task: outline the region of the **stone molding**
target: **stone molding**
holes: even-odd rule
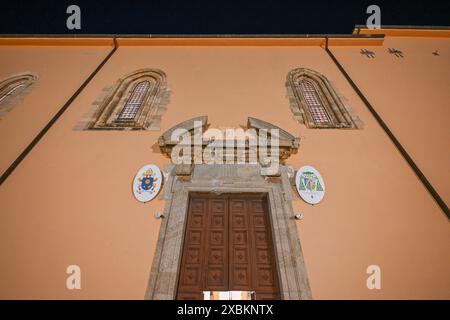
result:
[[[319,73],[313,70],[305,68],[298,68],[290,71],[287,76],[286,86],[287,90],[287,96],[290,102],[290,106],[295,119],[301,123],[305,124],[309,128],[330,128],[351,129],[362,128],[363,125],[361,121],[353,112],[351,108],[344,105],[345,99],[339,95],[334,87],[326,77]],[[298,87],[298,82],[302,79],[307,79],[312,83],[330,118],[330,123],[316,123],[313,119],[308,106],[303,96]]]
[[[28,72],[16,74],[0,81],[0,118],[1,118],[14,107],[24,99],[24,98],[29,92],[37,80],[37,75]]]
[[[93,109],[88,116],[90,119],[85,129],[114,130],[160,130],[161,115],[165,112],[170,96],[170,91],[167,86],[165,73],[158,69],[145,68],[137,70],[119,79],[114,86],[104,89],[104,95],[93,104]],[[144,99],[136,118],[132,121],[118,121],[118,118],[134,89],[137,84],[143,81],[148,81],[152,84]]]
[[[254,193],[267,195],[269,204],[269,216],[271,223],[273,240],[281,294],[282,299],[312,299],[310,287],[291,201],[293,200],[292,188],[290,180],[291,167],[281,166],[281,177],[275,181],[260,175],[260,165],[195,165],[189,180],[176,175],[175,166],[170,165],[164,171],[169,173],[164,192],[160,197],[166,201],[162,223],[160,228],[159,237],[151,269],[149,281],[145,297],[147,299],[172,299],[176,297],[178,278],[182,252],[186,220],[190,193],[207,192],[219,194],[228,193],[250,194]]]
[[[247,125],[247,129],[254,129],[257,137],[259,134],[259,130],[266,130],[268,143],[267,147],[270,152],[270,139],[271,129],[277,129],[279,133],[278,138],[279,147],[278,150],[280,163],[284,163],[291,155],[297,153],[300,143],[300,138],[295,137],[286,131],[272,124],[262,120],[251,117],[248,117]],[[207,116],[200,116],[185,121],[174,126],[165,132],[159,137],[158,142],[161,152],[169,158],[171,158],[172,149],[181,142],[172,140],[172,134],[175,130],[182,129],[189,133],[192,138],[195,136],[194,123],[197,122],[201,123],[201,128],[203,132],[209,127]],[[259,139],[256,143],[256,145],[250,145],[248,137],[246,135],[245,146],[245,159],[248,160],[248,155],[251,148],[255,152],[259,147]],[[193,145],[193,140],[191,140],[191,163],[199,163],[195,161],[197,156]],[[210,141],[204,138],[201,138],[202,150],[203,151]],[[233,153],[232,158],[237,159],[237,146],[233,146],[232,151]],[[227,155],[224,152],[224,162]]]

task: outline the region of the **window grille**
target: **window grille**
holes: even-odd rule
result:
[[[144,81],[137,84],[117,119],[119,121],[131,121],[135,119],[139,111],[148,91],[150,87],[150,82]]]

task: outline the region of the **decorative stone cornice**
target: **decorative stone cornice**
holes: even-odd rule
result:
[[[175,131],[179,129],[183,129],[191,133],[192,137],[194,134],[194,127],[196,122],[200,122],[202,129],[206,128],[207,124],[208,118],[207,116],[200,116],[185,121],[178,124],[166,131],[159,137],[158,142],[162,152],[168,154],[170,157],[170,152],[173,146],[179,143],[179,141],[173,141],[172,136]]]
[[[245,159],[248,159],[250,151],[256,152],[259,162],[262,162],[257,151],[261,147],[266,147],[269,154],[272,150],[272,139],[278,139],[278,151],[280,163],[283,163],[291,154],[295,154],[298,150],[300,143],[300,138],[296,138],[291,134],[275,125],[265,121],[251,117],[249,117],[247,123],[247,133],[245,136],[245,141],[241,141],[242,146],[238,147],[234,143],[230,150],[224,147],[227,150],[222,155],[228,159],[233,158],[237,159],[238,148],[245,148]],[[195,161],[196,154],[194,148],[194,136],[203,133],[209,126],[207,116],[201,116],[184,121],[174,126],[165,132],[159,137],[158,142],[161,152],[170,158],[174,147],[181,142],[178,140],[172,140],[177,129],[188,134],[191,140],[191,151],[192,163],[200,163]],[[197,141],[200,141],[202,153],[207,146],[212,141],[204,136],[197,137]],[[261,129],[265,131],[262,136],[266,137],[264,146],[261,144],[260,133]],[[227,140],[225,136],[222,141],[223,146],[227,145]],[[250,136],[255,138],[251,144],[250,140]],[[273,132],[278,132],[277,136],[272,136]],[[239,149],[240,153],[243,150]]]

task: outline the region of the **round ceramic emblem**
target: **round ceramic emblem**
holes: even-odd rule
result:
[[[150,201],[155,198],[161,189],[163,182],[163,177],[161,171],[156,165],[150,164],[141,168],[136,175],[133,181],[133,192],[136,199],[141,202],[146,202]]]
[[[325,185],[323,180],[319,172],[314,168],[310,166],[303,166],[297,171],[296,176],[296,187],[299,194],[302,199],[306,202],[310,204],[316,204],[320,202],[323,198],[325,193]]]

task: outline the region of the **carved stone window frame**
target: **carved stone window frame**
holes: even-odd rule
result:
[[[350,114],[350,110],[344,104],[342,100],[328,79],[321,74],[313,70],[305,68],[299,68],[291,70],[288,74],[286,85],[288,92],[288,97],[290,100],[292,110],[294,114],[294,118],[303,123],[309,128],[335,128],[352,129],[361,127],[363,123],[355,116]],[[299,81],[303,79],[309,81],[314,87],[331,121],[324,123],[319,123],[315,122],[312,116],[307,103],[298,85]]]
[[[203,164],[201,165],[194,165],[190,176],[177,176],[176,166],[172,165],[165,169],[168,176],[163,197],[166,203],[158,241],[151,269],[149,281],[145,297],[147,299],[175,299],[176,295],[188,207],[190,194],[199,192],[252,194],[250,193],[266,194],[269,202],[269,212],[281,294],[281,299],[312,299],[308,278],[291,202],[293,199],[291,179],[293,172],[292,168],[281,165],[279,177],[264,177],[260,175],[260,165],[211,165]]]
[[[33,84],[37,81],[37,75],[27,72],[14,75],[0,81],[0,118],[8,112],[22,100],[28,93]]]
[[[102,100],[93,115],[92,120],[88,125],[86,129],[115,130],[147,130],[152,128],[159,129],[159,123],[161,119],[161,114],[165,111],[165,107],[168,101],[170,91],[168,90],[166,82],[166,75],[162,70],[146,68],[137,70],[119,79],[115,85],[109,90],[107,94]],[[122,111],[133,92],[134,88],[143,81],[150,81],[150,87],[134,120],[130,121],[125,121],[118,119]]]

